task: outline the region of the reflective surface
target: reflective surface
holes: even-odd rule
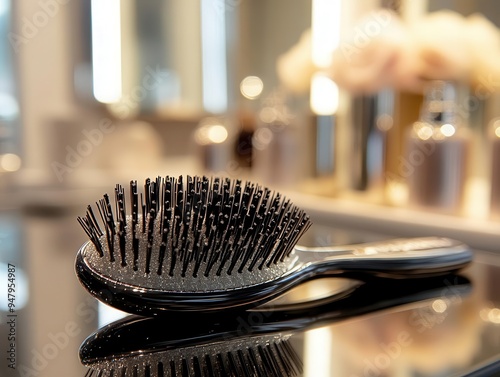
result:
[[[219,313],[209,317],[195,314],[171,317],[153,325],[154,332],[121,332],[123,339],[133,339],[130,343],[110,337],[97,354],[104,356],[120,351],[123,356],[138,348],[147,349],[149,341],[154,340],[157,348],[168,346],[173,352],[166,356],[168,367],[163,370],[165,376],[171,369],[171,360],[175,358],[174,368],[181,376],[184,369],[195,371],[194,357],[214,356],[211,368],[227,368],[226,375],[231,375],[231,368],[244,375],[243,365],[249,366],[248,373],[257,373],[259,362],[272,363],[259,370],[266,375],[315,376],[461,376],[500,359],[500,294],[497,289],[500,264],[500,257],[476,251],[474,264],[457,277],[404,286],[400,282],[361,286],[352,281],[332,279],[318,280],[294,290],[281,303],[337,293],[338,302],[326,302],[314,309],[288,311],[269,305],[265,311],[239,314],[230,316]],[[78,283],[74,270],[75,253],[86,239],[75,219],[83,206],[76,211],[53,208],[32,208],[22,211],[2,211],[0,218],[0,254],[2,286],[0,343],[3,356],[10,353],[9,335],[15,335],[13,353],[17,370],[8,369],[8,359],[2,356],[1,376],[83,376],[90,370],[81,364],[79,357],[80,345],[105,322],[105,313]],[[303,238],[301,244],[307,246],[322,246],[383,240],[394,236],[335,229],[315,224]],[[9,264],[15,266],[15,316],[15,321],[10,323],[7,291]],[[160,376],[158,370],[151,369],[142,375]],[[200,361],[200,370],[208,370],[206,358]],[[494,376],[495,372],[489,370],[483,375]],[[218,348],[212,349],[210,344],[215,342]],[[218,354],[222,364],[217,367]],[[190,347],[189,353],[181,347]]]
[[[158,375],[163,376],[165,366],[171,365],[177,374],[187,375],[178,364],[185,364],[186,370],[198,371],[200,375],[210,375],[212,369],[223,369],[230,375],[241,375],[228,354],[234,353],[234,359],[241,361],[241,367],[247,367],[250,375],[259,375],[259,371],[267,375],[295,375],[302,370],[302,363],[295,362],[302,352],[289,352],[286,348],[288,341],[307,331],[360,315],[409,303],[433,299],[440,304],[438,310],[446,310],[445,306],[470,293],[470,281],[462,276],[453,275],[445,278],[429,279],[424,282],[402,281],[396,286],[389,280],[363,284],[332,301],[302,308],[295,306],[287,309],[277,306],[262,310],[210,313],[165,313],[164,317],[146,318],[130,316],[102,328],[88,338],[82,345],[80,352],[81,361],[96,374],[101,371],[106,375],[120,374],[137,369],[139,375],[147,370],[158,371]],[[265,356],[260,360],[251,357],[253,352],[266,355],[276,360],[275,372]],[[187,328],[164,327],[163,323],[191,323]],[[215,367],[206,358],[217,360],[228,356],[227,361]],[[399,337],[409,344],[409,334],[401,333]],[[286,369],[287,364],[297,364],[295,368]],[[241,351],[250,355],[248,359],[240,355]]]

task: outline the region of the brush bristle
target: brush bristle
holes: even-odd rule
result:
[[[185,349],[171,350],[136,358],[117,359],[99,366],[93,367],[87,371],[85,377],[148,377],[152,376],[163,377],[185,377],[196,376],[200,377],[219,376],[235,377],[246,376],[293,377],[301,375],[303,368],[302,361],[290,343],[288,339],[276,339],[259,343],[246,345],[242,344],[237,345],[232,344],[232,349],[225,349],[217,353],[213,353],[213,347],[195,347],[191,350]]]
[[[298,240],[311,224],[309,218],[302,210],[269,189],[250,182],[243,183],[239,180],[191,176],[175,178],[166,176],[153,181],[146,179],[143,194],[139,194],[136,180],[130,183],[130,203],[128,216],[125,189],[120,185],[116,185],[114,204],[106,193],[96,204],[98,217],[89,205],[85,216],[77,219],[91,240],[99,257],[124,266],[132,266],[133,270],[150,274],[174,276],[209,276],[264,269],[282,262],[289,256]]]

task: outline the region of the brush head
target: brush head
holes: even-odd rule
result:
[[[94,273],[114,283],[164,292],[201,292],[222,291],[251,286],[276,279],[288,271],[294,260],[292,254],[295,244],[311,224],[308,216],[300,209],[277,193],[253,183],[221,178],[193,177],[189,176],[176,178],[168,177],[145,181],[143,192],[139,195],[137,181],[130,182],[129,205],[127,210],[125,189],[120,185],[116,185],[114,203],[106,193],[96,204],[97,212],[89,205],[86,215],[77,219],[91,240],[80,251],[79,261]]]

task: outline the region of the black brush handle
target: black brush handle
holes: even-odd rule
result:
[[[440,237],[427,237],[423,238],[407,238],[339,247],[327,247],[311,248],[296,246],[295,251],[300,267],[296,274],[305,274],[309,279],[316,275],[352,275],[359,278],[373,276],[393,278],[409,278],[433,276],[458,270],[472,261],[472,252],[468,246],[456,240]]]

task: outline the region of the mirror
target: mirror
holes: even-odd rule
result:
[[[276,59],[297,42],[304,31],[311,26],[311,0],[295,1],[292,7],[286,0],[256,1],[226,0],[181,2],[177,0],[126,1],[112,0],[105,2],[92,0],[92,39],[94,75],[94,95],[98,101],[109,104],[109,108],[120,118],[127,118],[139,114],[158,117],[195,117],[203,113],[224,114],[242,106],[252,106],[240,91],[240,82],[248,76],[261,78],[261,97],[269,93],[279,85],[276,70]]]
[[[285,0],[264,1],[223,0],[183,2],[175,0],[126,1],[112,0],[107,2],[92,1],[92,42],[94,65],[94,95],[98,101],[113,104],[109,107],[118,117],[126,118],[139,114],[145,114],[161,117],[192,117],[203,113],[222,114],[248,104],[248,99],[241,95],[240,84],[246,76],[256,76],[262,80],[263,86],[261,97],[269,93],[279,85],[276,69],[277,58],[298,43],[303,32],[311,27],[312,0],[295,1],[292,6]],[[414,13],[447,9],[466,15],[478,12],[485,15],[496,24],[500,23],[492,0],[453,2],[443,0],[434,2],[380,1],[380,5],[395,9],[402,14],[412,18]],[[349,13],[359,13],[357,9],[374,7],[376,2],[349,4]],[[99,92],[100,88],[116,92],[110,96]]]

